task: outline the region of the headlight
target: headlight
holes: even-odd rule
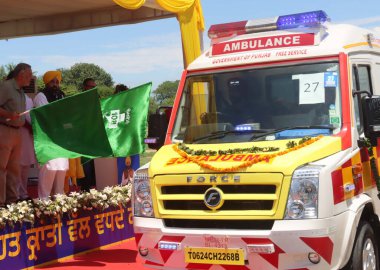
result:
[[[305,166],[295,170],[292,177],[288,200],[287,204],[287,208],[285,216],[285,219],[307,219],[318,218],[318,200],[319,180],[319,176],[321,167],[317,166]]]
[[[133,194],[134,212],[134,216],[145,217],[154,217],[153,205],[152,202],[150,184],[148,174],[148,169],[143,169],[137,171],[134,176],[133,181]]]

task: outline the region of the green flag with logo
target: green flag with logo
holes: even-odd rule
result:
[[[146,125],[151,87],[151,82],[101,100],[96,90],[90,90],[34,109],[30,112],[32,120],[35,154],[39,163],[43,164],[52,159],[60,157],[70,158],[83,157],[91,158],[104,157],[122,157],[142,153],[145,149],[144,139],[146,134]]]
[[[103,116],[104,124],[108,139],[113,152],[113,156],[118,157],[124,157],[145,152],[145,147],[144,138],[146,137],[147,125],[147,117],[149,106],[149,100],[151,87],[151,83],[148,83],[101,100],[101,109]]]

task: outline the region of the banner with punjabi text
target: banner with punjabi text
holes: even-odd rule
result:
[[[53,222],[39,221],[33,226],[29,224],[18,225],[11,227],[0,228],[0,269],[21,269],[30,267],[76,254],[85,251],[101,247],[134,237],[132,222],[132,214],[130,206],[126,207],[114,208],[108,208],[103,212],[95,211],[84,211],[75,216],[66,216],[57,219]]]

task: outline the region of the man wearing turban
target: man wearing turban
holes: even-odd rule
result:
[[[64,194],[64,184],[66,172],[69,167],[69,163],[67,158],[57,158],[49,161],[40,168],[39,176],[38,191],[39,198],[43,199],[47,199],[51,194]],[[65,97],[64,93],[60,89],[60,83],[62,79],[61,71],[49,71],[44,74],[43,79],[45,86],[44,90],[38,93],[34,99],[34,103],[35,107],[42,106],[54,101],[61,99]]]
[[[62,79],[62,76],[60,71],[49,71],[44,74],[43,79],[45,85],[45,89],[42,91],[46,98],[49,103],[60,99],[64,98],[64,94],[60,89],[60,83]]]

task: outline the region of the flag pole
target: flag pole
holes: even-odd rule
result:
[[[20,113],[17,115],[22,116],[27,114],[31,111],[29,110],[27,110],[25,111]],[[4,120],[8,122],[12,120],[10,118],[6,118],[6,119]]]
[[[19,116],[22,116],[27,114],[31,111],[30,110],[26,110],[26,111],[19,113]]]

